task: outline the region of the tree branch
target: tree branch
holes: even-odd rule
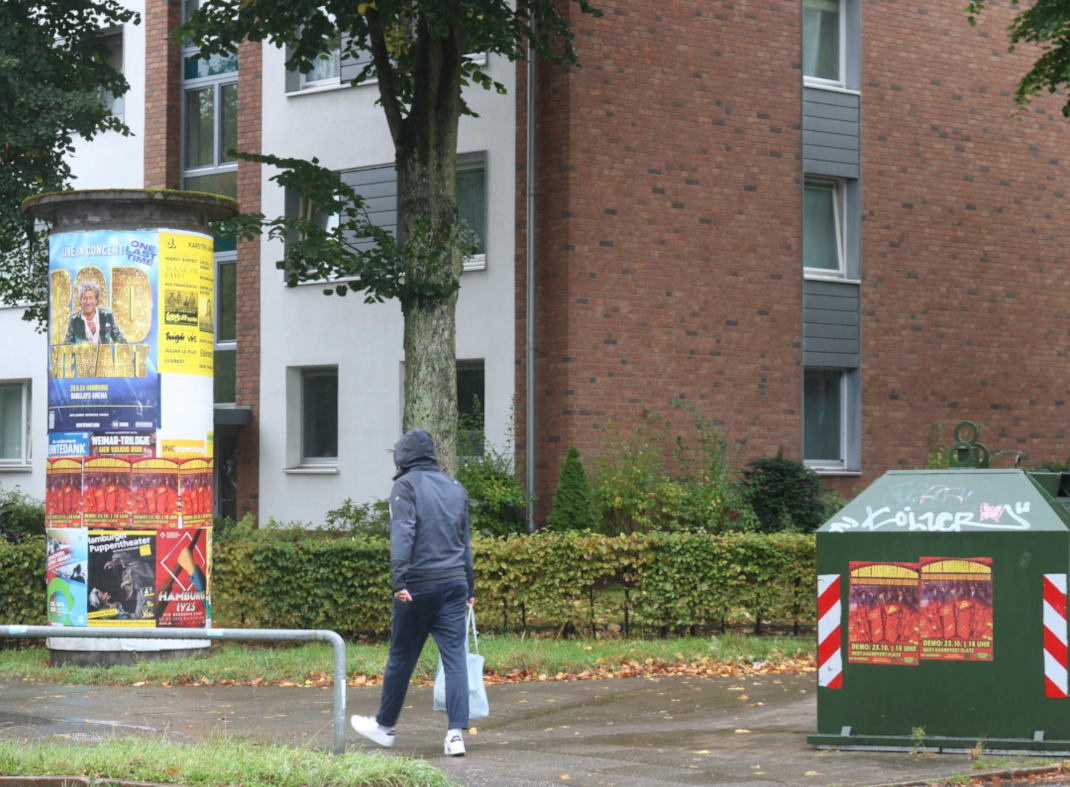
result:
[[[395,147],[400,146],[402,123],[404,119],[401,105],[398,99],[395,86],[395,76],[389,53],[386,46],[385,35],[378,9],[369,6],[367,13],[369,24],[369,40],[376,69],[381,100]]]

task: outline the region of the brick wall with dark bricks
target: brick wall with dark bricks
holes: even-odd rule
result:
[[[149,188],[179,189],[180,185],[181,103],[181,46],[170,41],[170,32],[181,24],[181,0],[146,0],[145,7],[146,58],[145,94],[144,187]]]
[[[237,301],[236,326],[237,353],[236,360],[236,405],[251,407],[251,423],[238,431],[237,510],[238,518],[248,514],[258,515],[259,482],[259,415],[261,332],[260,285],[260,242],[254,241],[238,243],[236,279]],[[246,41],[239,46],[238,116],[237,149],[246,153],[261,153],[262,105],[262,53],[260,44]],[[239,160],[236,192],[243,212],[259,212],[261,204],[261,164]]]
[[[596,20],[568,5],[582,68],[562,68],[540,63],[537,90],[537,293],[536,430],[538,519],[547,515],[561,461],[571,443],[590,456],[610,422],[630,430],[649,409],[667,412],[670,399],[683,399],[722,423],[732,440],[748,440],[751,453],[800,453],[801,162],[800,13],[797,4],[757,0],[713,3],[679,0],[652,5],[612,0],[599,4],[605,15]],[[518,237],[518,304],[523,304],[523,232]],[[524,311],[518,307],[518,348],[522,348]],[[523,363],[517,377],[523,410]]]
[[[798,4],[760,1],[706,3],[677,0],[654,5],[609,0],[601,20],[582,16],[568,5],[583,68],[540,66],[537,93],[537,291],[536,432],[538,519],[548,514],[561,460],[571,443],[590,456],[610,422],[632,429],[648,409],[667,412],[669,399],[682,399],[723,424],[731,440],[747,440],[747,456],[776,453],[801,457],[801,48]],[[992,450],[1025,451],[1036,461],[1070,455],[1065,419],[1070,392],[1066,361],[1070,322],[1065,171],[1070,130],[1053,101],[1042,100],[1019,122],[1009,98],[1030,54],[1006,54],[1007,4],[993,6],[975,29],[957,7],[892,2],[864,3],[862,29],[862,250],[863,478],[829,478],[827,484],[848,493],[890,469],[923,466],[931,424],[945,423],[945,444],[956,422],[968,418],[983,422],[982,438]],[[524,127],[517,129],[517,366],[518,414],[524,406]],[[517,122],[525,123],[525,77],[518,68]]]
[[[967,418],[983,423],[981,439],[991,450],[1027,453],[1032,461],[1065,460],[1070,451],[1067,428],[1070,381],[1067,364],[1070,329],[1070,287],[1067,159],[1070,155],[1070,123],[1058,113],[1065,96],[1036,100],[1031,111],[1017,119],[1010,96],[1037,52],[1027,49],[1008,55],[1006,33],[1012,8],[1004,1],[990,8],[972,28],[956,5],[893,2],[865,3],[862,18],[862,250],[863,484],[888,469],[918,467],[927,457],[926,437],[933,423],[943,423],[945,446],[956,423]]]

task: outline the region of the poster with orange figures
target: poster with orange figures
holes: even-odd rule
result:
[[[993,558],[951,558],[929,557],[921,559],[921,658],[928,660],[966,660],[989,661],[993,659]]]
[[[919,662],[919,565],[914,563],[878,562],[850,562],[848,637],[848,662],[855,663],[906,665],[916,666]]]
[[[177,527],[179,523],[179,464],[175,460],[159,458],[147,458],[133,461],[131,488],[133,527],[140,529],[149,529],[171,527]]]
[[[130,499],[131,474],[129,461],[125,459],[106,457],[95,457],[84,460],[83,482],[84,514],[84,525],[90,528],[116,530],[130,527],[131,516]]]
[[[68,527],[80,527],[82,523],[82,458],[49,458],[46,467],[46,509],[50,528]]]

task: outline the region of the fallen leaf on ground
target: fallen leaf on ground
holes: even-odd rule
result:
[[[737,729],[736,728],[735,733],[740,734],[749,733],[750,731],[746,729]]]
[[[823,775],[822,773],[815,771],[808,771],[804,774],[807,776],[816,776]]]

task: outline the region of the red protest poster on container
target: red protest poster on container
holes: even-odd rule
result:
[[[848,637],[848,662],[855,663],[917,665],[919,661],[919,626],[918,564],[887,562],[850,562]]]
[[[993,558],[950,558],[930,557],[921,559],[921,658],[928,660],[966,660],[989,661],[993,659]]]
[[[209,561],[211,528],[160,529],[157,533],[158,557],[156,571],[157,588],[156,619],[158,627],[204,628],[210,618]]]
[[[154,528],[175,527],[179,526],[179,465],[175,460],[158,458],[134,460],[132,467],[132,477],[131,486],[133,527],[138,528]]]

